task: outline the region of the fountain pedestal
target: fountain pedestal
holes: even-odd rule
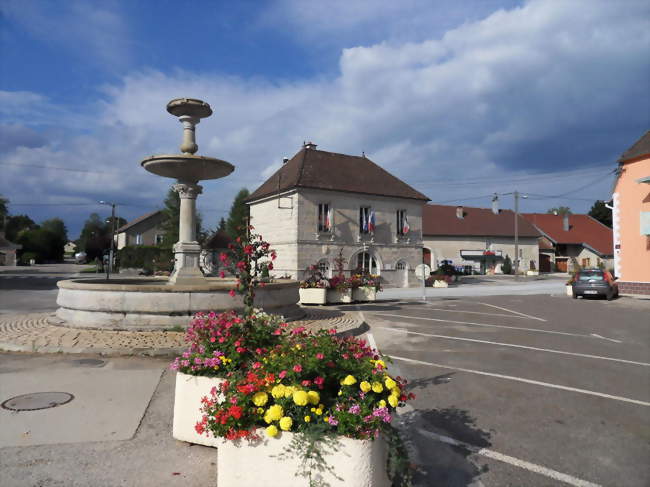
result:
[[[186,182],[172,185],[173,190],[179,194],[180,200],[179,231],[179,240],[173,247],[175,259],[174,271],[168,282],[172,284],[200,284],[205,282],[205,278],[200,270],[199,263],[201,248],[196,239],[196,199],[202,192],[202,188],[199,184]]]

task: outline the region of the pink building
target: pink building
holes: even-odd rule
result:
[[[615,274],[619,279],[619,289],[621,293],[650,295],[650,130],[622,155],[618,162],[619,166],[613,196],[613,223]]]

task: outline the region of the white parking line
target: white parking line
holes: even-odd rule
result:
[[[622,341],[605,337],[602,336],[597,334],[592,333],[591,336],[601,339],[614,342],[617,343],[622,343]]]
[[[650,363],[640,362],[616,358],[571,352],[520,345],[467,338],[430,334],[415,332],[404,329],[383,327],[376,327],[378,328],[396,332],[403,332],[408,334],[453,340],[466,341],[475,343],[479,343],[524,349],[566,355],[588,358],[610,361],[621,363],[644,366],[650,366]]]
[[[582,389],[565,386],[506,375],[487,372],[427,362],[393,355],[389,355],[392,359],[415,364],[425,365],[475,374],[480,375],[510,380],[551,388],[573,392],[625,402],[643,406],[650,406],[649,402],[618,396]]]
[[[419,317],[386,313],[381,313],[381,316],[389,316],[393,317],[415,319],[420,320],[433,321],[445,323],[462,324],[467,325],[487,327],[508,329],[528,331],[542,333],[570,336],[588,338],[593,338],[593,336],[552,330],[545,330],[532,328],[490,324],[471,322],[440,319],[435,318]]]
[[[474,314],[490,316],[504,317],[522,319],[526,319],[529,317],[509,314],[495,313],[489,313],[473,311],[467,311],[455,309],[433,308],[429,304],[428,309],[433,311],[454,312],[459,313]]]
[[[477,303],[479,304],[483,304],[483,305],[491,307],[505,311],[524,317],[544,322],[548,321],[546,320],[541,318],[526,314],[506,308],[494,305],[487,303]]]
[[[455,446],[461,446],[471,451],[476,454],[518,467],[547,477],[566,484],[577,487],[600,487],[600,485],[566,474],[529,462],[485,448],[480,448],[453,438],[438,434],[419,428],[418,431],[422,434],[430,437],[438,441]]]

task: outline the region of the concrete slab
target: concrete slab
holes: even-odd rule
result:
[[[66,392],[74,395],[74,399],[67,404],[53,408],[34,411],[15,412],[0,408],[0,447],[10,447],[65,443],[73,443],[131,439],[135,433],[161,377],[164,367],[159,365],[136,369],[120,369],[109,364],[102,368],[39,368],[33,370],[0,374],[0,402],[19,395],[37,392]]]

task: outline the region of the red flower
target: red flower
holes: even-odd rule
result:
[[[268,270],[273,270],[273,263],[271,262],[269,264],[268,262],[267,268],[268,266]]]
[[[235,297],[235,290],[231,289],[229,292],[229,294],[231,297]]]
[[[248,255],[252,255],[254,249],[252,245],[246,245],[243,250],[244,253]]]
[[[220,279],[221,278],[225,278],[225,272],[221,271],[219,274]]]
[[[305,387],[309,387],[311,385],[311,381],[309,380],[303,380],[301,383],[302,386]]]
[[[293,367],[293,370],[298,373],[302,371],[302,366],[299,364],[298,364]]]
[[[240,419],[242,415],[242,408],[239,406],[234,405],[229,408],[228,413],[228,414],[236,419]]]
[[[316,358],[320,360],[324,359],[324,354],[320,352],[316,354]]]

